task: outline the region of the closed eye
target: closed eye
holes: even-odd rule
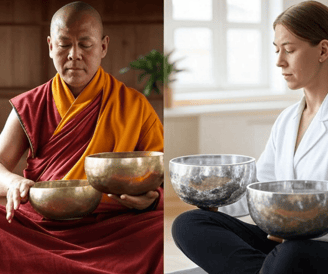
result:
[[[288,54],[295,52],[293,51],[289,51],[285,50],[285,53]],[[279,51],[275,51],[276,55],[277,54],[281,51],[277,50]]]
[[[81,47],[85,48],[89,48],[93,45],[89,45],[81,44]]]

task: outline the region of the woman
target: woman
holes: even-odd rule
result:
[[[328,180],[328,154],[326,150],[328,143],[328,101],[327,95],[328,91],[328,7],[316,1],[307,1],[291,7],[278,16],[273,25],[275,32],[274,44],[277,55],[277,66],[282,69],[282,73],[290,89],[304,88],[304,97],[300,102],[284,110],[278,118],[273,127],[270,138],[264,151],[257,163],[257,176],[259,181],[267,181],[297,179]],[[172,228],[172,233],[178,247],[192,260],[209,273],[259,273],[263,274],[272,273],[327,273],[328,243],[322,240],[287,241],[281,244],[273,240],[264,232],[256,226],[245,223],[223,213],[201,210],[193,210],[180,215],[175,221]]]

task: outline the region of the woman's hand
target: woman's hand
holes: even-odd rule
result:
[[[216,211],[218,211],[218,207],[202,207],[198,206],[198,208],[208,211],[218,212]]]
[[[23,178],[22,179],[11,184],[10,185],[7,192],[7,200],[6,209],[7,213],[6,218],[10,224],[14,216],[14,211],[19,209],[20,204],[26,203],[28,200],[28,195],[30,187],[31,187],[35,184],[33,181]]]
[[[108,194],[108,196],[114,199],[123,205],[129,208],[133,208],[139,210],[143,210],[147,208],[159,197],[159,193],[156,191],[150,191],[145,194],[136,196],[135,196],[124,194],[120,195],[120,196],[112,194]]]
[[[279,237],[274,236],[270,235],[269,235],[266,237],[270,240],[275,241],[279,243],[282,243],[286,241],[286,240]]]

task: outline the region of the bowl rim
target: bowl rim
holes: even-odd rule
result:
[[[159,151],[121,151],[119,152],[103,152],[91,154],[86,156],[85,158],[88,159],[92,158],[93,159],[132,159],[145,158],[156,157],[160,157],[164,155],[164,153]],[[136,153],[136,154],[140,153],[144,153],[155,154],[153,155],[149,155],[141,156],[136,155],[135,157],[105,157],[103,158],[98,156],[100,156],[105,154],[109,155],[111,154],[114,155],[125,154],[127,153]]]
[[[256,189],[252,188],[252,186],[260,184],[270,183],[274,183],[293,182],[311,182],[326,183],[328,186],[328,181],[322,180],[296,180],[290,179],[292,180],[281,180],[273,181],[259,182],[259,181],[251,183],[247,185],[247,192],[251,191],[250,190],[263,193],[269,193],[283,195],[315,195],[319,194],[328,193],[328,191],[320,190],[314,192],[308,193],[291,193],[279,192],[275,192],[263,190]]]
[[[194,155],[189,155],[181,156],[173,158],[169,161],[169,164],[179,165],[184,166],[203,167],[213,167],[228,166],[232,166],[248,164],[256,161],[254,157],[244,155],[236,154],[192,154]],[[192,157],[200,157],[203,156],[235,156],[249,158],[250,160],[238,163],[231,164],[227,164],[209,165],[204,166],[206,165],[189,164],[174,162],[175,160],[183,158]]]
[[[35,184],[29,189],[32,189],[33,187],[34,190],[39,189],[54,189],[54,187],[39,187],[43,184],[53,182],[58,182],[58,183],[70,181],[81,181],[86,184],[85,185],[77,186],[66,186],[65,188],[87,187],[91,186],[87,179],[72,179],[64,180],[60,179],[62,180],[55,180],[45,181],[41,181],[35,182]],[[59,187],[56,189],[62,189],[65,187]]]

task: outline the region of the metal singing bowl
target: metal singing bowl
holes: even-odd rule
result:
[[[246,186],[256,180],[256,170],[255,159],[251,157],[239,155],[217,155],[205,154],[203,155],[195,155],[179,157],[170,160],[169,165],[170,177],[173,188],[182,201],[200,207],[218,207],[228,205],[234,203],[243,197],[246,191]]]
[[[97,207],[100,202],[102,195],[102,193],[93,188],[88,182],[87,180],[60,180],[56,181],[37,182],[29,191],[29,199],[30,203],[35,210],[46,218],[58,220],[75,218],[79,218],[87,215],[93,212]]]
[[[293,239],[308,239],[322,236],[328,232],[328,182],[320,181],[289,180],[287,181],[259,182],[251,184],[247,188],[247,200],[250,214],[255,223],[264,231],[268,234],[290,240]]]
[[[101,153],[87,156],[85,159],[85,170],[89,183],[96,189],[104,193],[119,194],[138,195],[143,194],[149,191],[154,190],[162,184],[164,179],[164,170],[163,153],[161,152],[145,151],[136,151],[132,152],[115,152]]]

